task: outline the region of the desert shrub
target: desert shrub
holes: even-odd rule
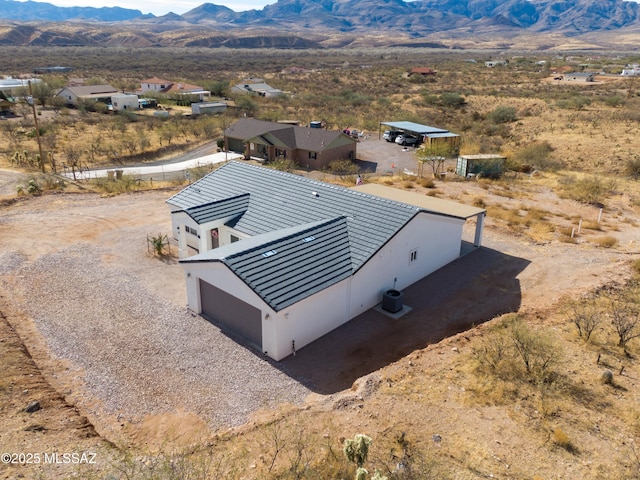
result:
[[[334,160],[329,163],[328,168],[329,173],[343,177],[355,175],[358,173],[359,169],[358,165],[347,159],[341,160]]]
[[[591,100],[587,97],[581,96],[576,96],[571,98],[559,100],[556,102],[556,106],[561,109],[580,110],[587,106],[591,104]]]
[[[608,96],[603,99],[603,103],[604,103],[609,106],[614,107],[620,107],[624,105],[625,101],[624,97],[618,94],[613,94],[615,95]]]
[[[435,182],[433,178],[428,178],[422,177],[417,180],[417,182],[421,187],[428,188],[435,188],[436,186]]]
[[[463,96],[458,93],[450,92],[446,92],[440,95],[440,100],[443,106],[447,107],[458,108],[464,106],[466,102]]]
[[[636,275],[640,275],[640,259],[636,260],[635,259],[632,263],[632,268]]]
[[[481,208],[486,208],[486,204],[485,200],[481,197],[475,197],[472,201],[472,205]]]
[[[626,173],[636,180],[640,179],[640,155],[634,155],[634,157],[629,159],[626,166]]]
[[[496,124],[510,123],[516,120],[516,111],[515,107],[509,106],[499,106],[488,114],[487,118],[491,121]]]
[[[269,166],[276,170],[288,172],[292,172],[296,168],[296,164],[292,159],[282,158],[278,158],[270,162],[269,161]]]
[[[615,180],[605,180],[598,176],[585,176],[577,179],[571,175],[562,177],[559,181],[561,185],[560,195],[577,201],[582,203],[600,206],[604,204],[605,199],[609,196],[616,185]]]
[[[513,161],[519,170],[524,165],[531,165],[538,169],[547,170],[556,170],[563,167],[560,161],[553,159],[551,155],[554,150],[552,146],[546,141],[531,144],[515,152],[513,157]]]
[[[606,248],[611,248],[615,246],[618,242],[618,241],[615,237],[608,235],[600,237],[598,237],[593,239],[592,242],[601,247]]]
[[[572,443],[566,433],[560,428],[555,428],[552,432],[552,437],[554,444],[566,450],[571,453],[574,453],[575,449],[574,445]]]
[[[480,346],[473,350],[472,357],[476,360],[477,372],[492,374],[499,378],[516,380],[550,382],[555,375],[554,369],[559,359],[560,354],[557,346],[547,332],[532,331],[517,314],[506,318],[501,327],[490,332]]]

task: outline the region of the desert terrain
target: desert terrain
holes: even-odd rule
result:
[[[151,182],[134,178],[112,183],[58,181],[58,177],[8,162],[15,147],[34,149],[27,118],[16,118],[1,143],[5,155],[0,172],[0,362],[5,373],[0,379],[0,451],[16,455],[0,466],[0,478],[223,478],[227,479],[352,478],[356,469],[342,455],[343,440],[362,432],[373,439],[366,467],[394,479],[638,479],[640,468],[640,340],[633,338],[622,348],[612,325],[615,300],[624,297],[637,318],[640,242],[640,185],[631,168],[638,147],[637,82],[613,77],[590,85],[561,84],[529,62],[495,72],[457,59],[449,66],[438,53],[439,77],[424,82],[407,79],[404,62],[420,60],[404,56],[393,66],[386,54],[371,69],[345,65],[344,57],[330,58],[331,69],[292,77],[267,70],[265,78],[283,88],[323,91],[320,107],[309,94],[255,101],[253,113],[305,120],[321,118],[323,108],[330,122],[368,132],[358,145],[358,164],[375,168],[362,174],[364,180],[487,208],[483,246],[405,290],[405,302],[413,310],[397,321],[371,310],[280,362],[272,362],[187,310],[184,284],[174,245],[158,257],[148,239],[171,232],[167,199],[185,184],[181,179]],[[122,121],[116,116],[71,111],[56,113],[43,108],[43,120],[60,165],[75,145],[89,148],[92,138],[101,138],[104,146],[146,130],[150,144],[121,161],[147,161],[158,148],[156,161],[211,142],[231,117],[210,119],[210,137],[191,132],[177,115],[165,124]],[[417,177],[416,151],[379,140],[379,121],[414,117],[464,134],[463,153],[504,153],[513,167],[501,179],[465,179],[452,175],[453,161],[447,161],[445,178]],[[546,359],[541,371],[528,371],[510,346],[513,339],[533,338],[533,362]],[[575,315],[593,304],[599,322],[588,340],[576,330]],[[294,171],[347,186],[354,184],[353,173]],[[96,149],[95,163],[82,151],[88,166],[110,166],[108,154]],[[508,105],[515,117],[502,124],[493,113]],[[269,53],[267,60],[251,57],[255,69],[279,56]],[[457,107],[446,104],[448,92],[459,92]],[[166,130],[180,131],[167,150]],[[42,187],[31,194],[26,190],[31,178]],[[300,61],[304,56],[289,54],[277,62]],[[604,371],[612,373],[612,382],[602,383]],[[121,81],[135,83],[138,72]],[[64,453],[79,455],[65,462]]]

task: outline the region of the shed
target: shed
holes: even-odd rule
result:
[[[201,102],[191,104],[192,115],[213,114],[222,113],[227,110],[227,104],[224,102]]]
[[[384,293],[390,289],[403,289],[459,257],[463,249],[462,232],[467,218],[477,218],[474,246],[480,246],[485,210],[375,184],[346,188],[285,172],[234,161],[226,164],[169,198],[173,235],[178,239],[180,263],[185,270],[188,307],[273,359],[280,360],[381,302]]]
[[[133,94],[118,94],[111,96],[111,100],[114,111],[133,110],[137,110],[140,108],[139,99],[137,95]]]
[[[506,157],[493,154],[477,154],[473,155],[460,155],[457,160],[456,170],[456,174],[464,177],[473,176],[498,177],[503,174],[506,160]]]

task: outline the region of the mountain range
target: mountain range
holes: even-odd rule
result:
[[[244,41],[233,41],[253,37],[254,47],[314,48],[345,45],[344,40],[336,40],[335,36],[356,38],[394,38],[404,44],[453,45],[446,39],[456,39],[464,45],[462,40],[490,35],[507,40],[520,36],[531,39],[532,35],[556,38],[555,43],[563,43],[567,39],[581,38],[580,44],[615,47],[617,38],[624,38],[622,48],[640,44],[636,35],[640,30],[640,5],[634,1],[616,0],[419,0],[408,2],[401,0],[280,0],[259,10],[236,12],[224,6],[205,3],[181,15],[170,13],[164,16],[144,15],[141,11],[117,7],[58,7],[45,2],[0,0],[0,45],[79,44],[93,45],[93,37],[103,45],[121,42],[130,46],[164,45],[185,46],[247,46]],[[67,37],[50,33],[60,29],[59,22],[65,22]],[[120,32],[111,38],[109,32]],[[103,35],[95,35],[98,29]]]

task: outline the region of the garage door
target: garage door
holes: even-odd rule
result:
[[[262,345],[262,332],[261,311],[253,306],[248,304],[224,291],[200,279],[199,281],[200,287],[202,314],[209,319],[218,324],[222,329],[227,328],[240,335],[261,349]]]

